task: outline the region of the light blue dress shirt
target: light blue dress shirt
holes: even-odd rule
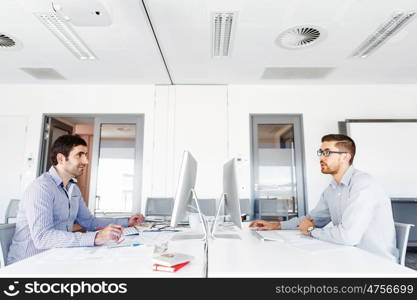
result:
[[[391,204],[390,200],[386,195],[380,185],[374,181],[372,177],[368,174],[355,169],[351,166],[346,172],[339,184],[333,179],[329,185],[322,194],[319,202],[309,215],[314,221],[317,228],[312,231],[312,236],[317,239],[338,244],[354,246],[391,260],[397,262],[398,260],[398,251],[396,247],[396,236]],[[281,229],[296,229],[298,225],[303,218],[295,218],[281,223]]]
[[[51,248],[89,246],[94,246],[94,242],[96,234],[95,227],[104,227],[110,224],[116,224],[128,227],[128,218],[122,218],[117,219],[111,218],[97,218],[92,215],[86,206],[79,188],[76,184],[76,180],[72,179],[69,183],[65,191],[62,180],[57,173],[54,167],[51,167],[49,171],[43,174],[30,184],[23,194],[18,213],[16,223],[16,229],[8,255],[7,262],[9,264],[34,255]],[[71,231],[75,221],[89,232],[84,233]]]

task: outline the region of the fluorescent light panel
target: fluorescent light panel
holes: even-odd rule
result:
[[[373,52],[379,47],[388,39],[398,32],[402,27],[412,20],[416,13],[417,12],[402,12],[394,14],[391,19],[386,22],[379,27],[376,32],[367,38],[356,50],[353,55],[355,57],[365,58]]]
[[[213,16],[213,56],[216,57],[229,56],[230,48],[230,42],[232,37],[233,21],[235,18],[235,13],[214,13]]]
[[[70,25],[58,15],[52,11],[47,13],[35,13],[39,20],[61,41],[67,49],[68,49],[78,58],[82,60],[94,60],[98,58],[95,55],[87,46],[81,39]]]

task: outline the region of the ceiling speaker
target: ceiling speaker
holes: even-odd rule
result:
[[[75,26],[110,26],[112,22],[111,16],[109,12],[102,3],[96,0],[54,0],[52,3],[53,8],[58,15],[66,21],[70,23]]]

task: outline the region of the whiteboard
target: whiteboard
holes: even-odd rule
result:
[[[356,147],[356,154],[353,165],[358,169],[370,174],[382,184],[388,196],[392,198],[403,197],[417,197],[417,122],[374,122],[370,121],[362,122],[351,122],[347,121],[346,126],[348,135],[355,141]]]

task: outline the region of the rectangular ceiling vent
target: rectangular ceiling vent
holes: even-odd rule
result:
[[[231,44],[232,38],[236,22],[237,13],[231,12],[216,12],[212,14],[212,53],[213,57],[229,57],[231,50]]]
[[[22,68],[20,69],[36,79],[43,80],[65,80],[65,78],[59,73],[55,70],[51,68]]]
[[[53,12],[49,12],[45,13],[34,13],[38,18],[59,40],[65,47],[79,59],[84,60],[93,60],[97,59],[94,53],[90,50],[86,44],[77,34],[70,24],[57,14]]]
[[[404,26],[412,20],[416,13],[416,12],[401,12],[395,14],[388,20],[384,23],[371,35],[356,49],[352,56],[355,57],[365,58],[373,52],[384,43],[384,42],[395,34]]]
[[[334,70],[334,68],[326,67],[271,67],[265,69],[262,78],[268,80],[275,79],[284,80],[307,79],[318,79],[325,78],[328,74]]]

